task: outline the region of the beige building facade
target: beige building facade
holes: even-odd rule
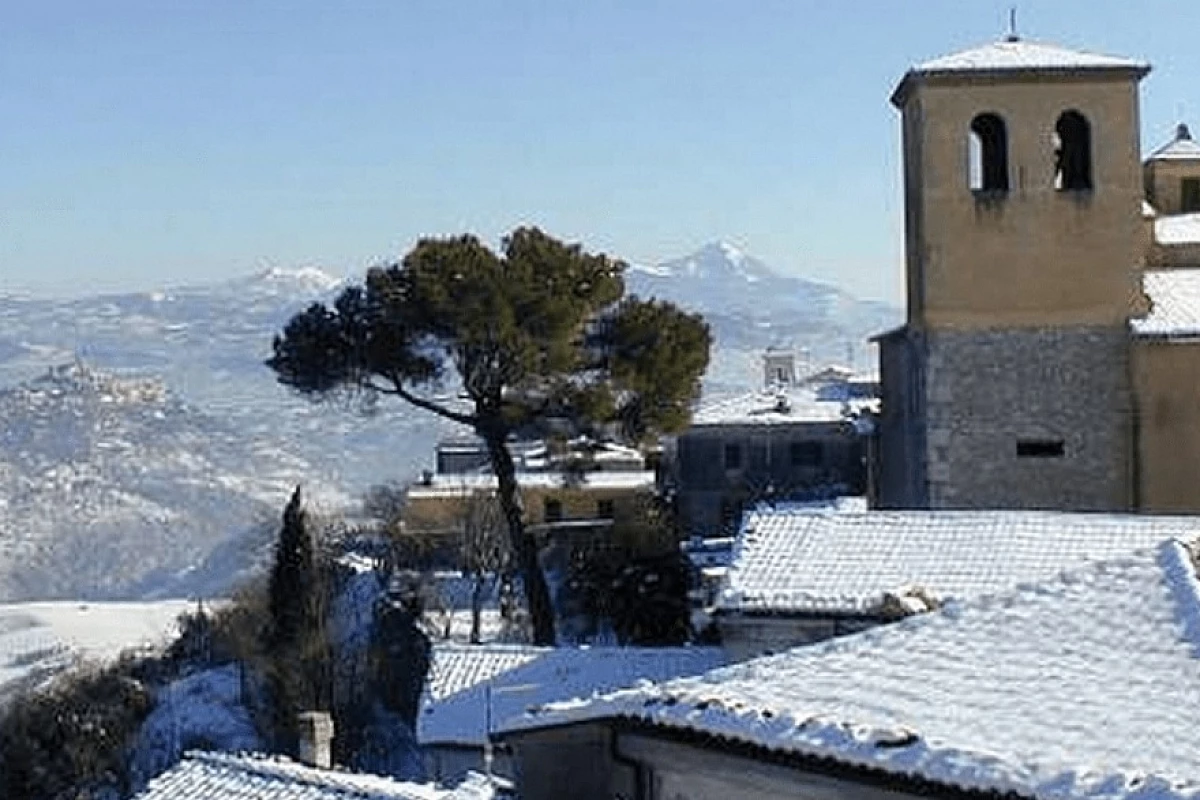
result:
[[[1200,356],[1174,318],[1168,330],[1150,336],[1138,324],[1178,290],[1171,280],[1159,280],[1157,297],[1143,289],[1148,270],[1200,268],[1200,199],[1200,151],[1182,125],[1173,142],[1141,162],[1139,92],[1148,64],[1009,39],[919,65],[906,74],[891,98],[903,118],[907,315],[904,327],[879,337],[882,392],[874,505],[893,508],[1053,508],[1073,510],[1200,510],[1200,487],[1188,488],[1180,471],[1200,467],[1200,449],[1190,443],[1200,425],[1200,405],[1189,399]]]

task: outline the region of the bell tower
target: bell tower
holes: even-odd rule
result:
[[[880,504],[889,506],[1120,509],[1132,505],[1132,434],[1127,325],[1137,284],[1143,183],[1139,152],[1138,83],[1150,68],[1139,62],[1024,41],[1013,35],[1001,41],[930,61],[908,70],[890,99],[901,112],[904,164],[907,314],[905,328],[880,338],[882,389]]]

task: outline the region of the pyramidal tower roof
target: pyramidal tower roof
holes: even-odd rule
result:
[[[1139,78],[1149,72],[1151,66],[1143,61],[1071,49],[1054,44],[1025,40],[1013,34],[1004,39],[916,64],[908,70],[892,97],[893,104],[900,105],[914,80],[929,76],[952,75],[966,76],[1021,72],[1044,73],[1066,73],[1098,71],[1113,71],[1129,73]]]
[[[1177,127],[1174,139],[1151,153],[1147,160],[1151,161],[1170,160],[1200,160],[1200,144],[1194,140],[1187,125],[1181,122]]]

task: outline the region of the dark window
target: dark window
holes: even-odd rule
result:
[[[1004,121],[993,112],[977,115],[972,121],[970,127],[970,144],[969,186],[972,190],[992,192],[1007,192],[1009,188],[1008,151],[1006,127]]]
[[[1055,154],[1055,185],[1057,189],[1072,191],[1093,189],[1090,124],[1081,113],[1071,110],[1063,113],[1058,119],[1055,129],[1057,144]]]
[[[727,470],[740,469],[742,465],[742,452],[739,444],[726,444],[724,448],[724,465]]]
[[[1181,209],[1182,213],[1200,212],[1200,179],[1192,178],[1184,178],[1181,182]]]
[[[1064,456],[1064,440],[1038,440],[1018,440],[1016,446],[1017,456],[1033,458],[1054,458]]]
[[[563,511],[561,501],[551,498],[544,499],[544,519],[548,522],[560,521],[563,517]]]
[[[790,444],[790,454],[792,466],[818,466],[822,463],[823,449],[821,443],[816,441],[795,441]]]
[[[597,517],[603,519],[612,519],[615,515],[614,501],[611,499],[602,499],[597,502]]]

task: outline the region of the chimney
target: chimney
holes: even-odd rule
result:
[[[298,758],[304,764],[321,769],[328,769],[332,768],[331,745],[334,734],[334,728],[331,716],[326,712],[305,712],[298,716],[299,749]]]

